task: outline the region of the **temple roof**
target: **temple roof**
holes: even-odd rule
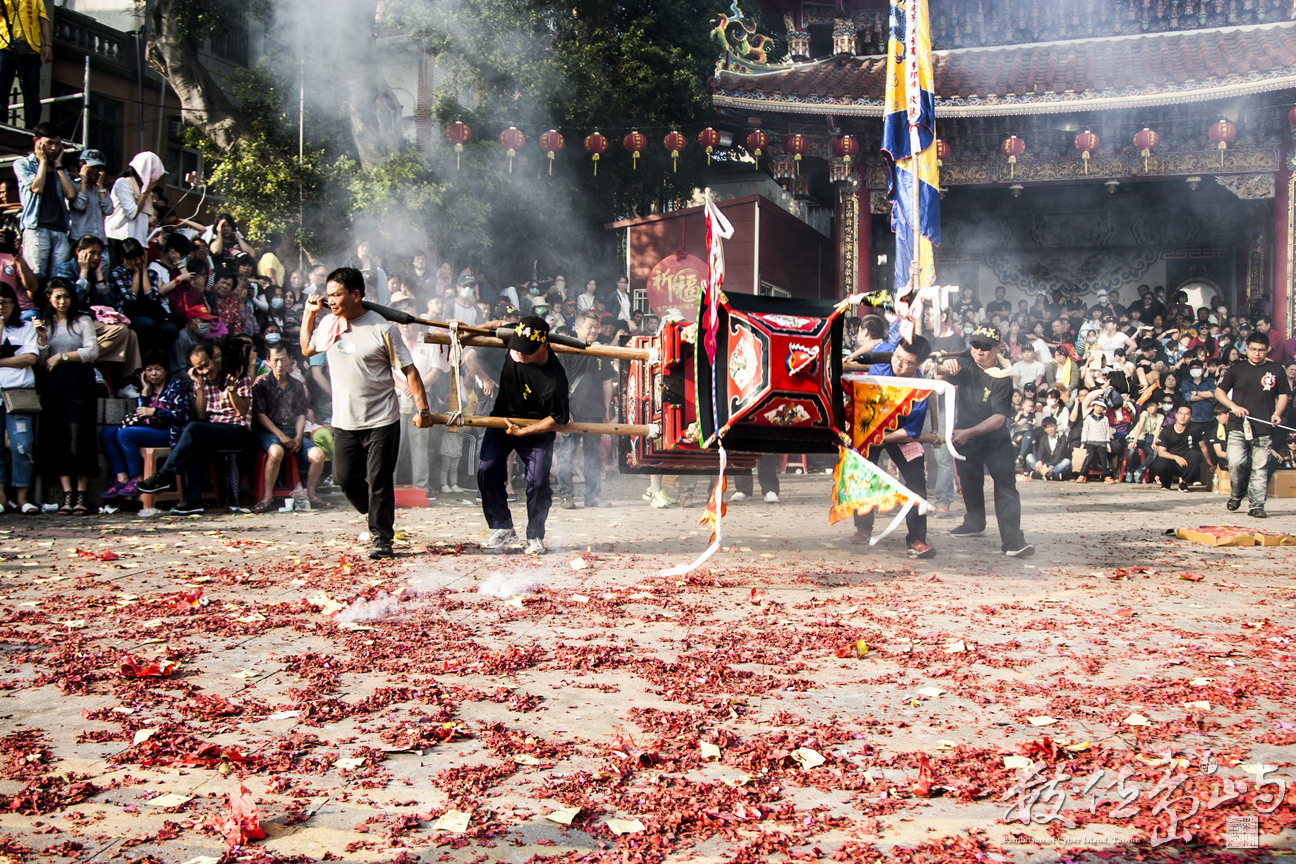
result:
[[[1000,116],[1119,109],[1216,100],[1296,87],[1296,21],[1262,25],[1026,44],[1007,47],[965,48],[932,52],[938,111],[945,116]],[[712,81],[714,104],[718,107],[754,112],[880,116],[883,109],[886,78],[886,55],[829,58],[750,73],[720,70]]]

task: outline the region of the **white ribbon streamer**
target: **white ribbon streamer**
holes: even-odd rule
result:
[[[659,571],[656,575],[664,577],[682,576],[696,569],[706,562],[719,549],[722,539],[722,532],[721,528],[723,505],[723,495],[722,490],[727,462],[727,454],[722,444],[718,446],[720,459],[718,479],[713,490],[713,496],[716,502],[714,533],[714,539],[704,552],[690,564],[682,565]],[[708,505],[712,499],[708,498]]]

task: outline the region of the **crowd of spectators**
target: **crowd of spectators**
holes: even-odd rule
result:
[[[1290,385],[1296,389],[1296,339],[1283,339],[1264,309],[1236,310],[1218,296],[1194,308],[1185,292],[1139,284],[1128,306],[1117,291],[1101,292],[1087,302],[1080,290],[1043,292],[1014,308],[997,287],[994,300],[982,305],[968,288],[960,291],[933,342],[938,352],[964,351],[964,337],[981,324],[992,324],[1004,334],[1003,359],[1012,366],[1014,416],[1010,420],[1020,477],[1055,481],[1158,484],[1167,489],[1213,484],[1216,469],[1226,469],[1227,409],[1217,403],[1216,389],[1230,366],[1244,357],[1245,342],[1252,333],[1262,334],[1269,345],[1268,358],[1282,365]],[[1264,428],[1273,437],[1268,470],[1296,467],[1296,434]],[[1296,409],[1288,407],[1283,425],[1296,427]]]
[[[563,274],[497,288],[484,273],[431,260],[421,249],[386,255],[365,238],[330,262],[304,257],[277,236],[255,244],[228,213],[208,225],[180,217],[165,201],[162,163],[151,152],[137,155],[115,180],[97,150],[82,151],[75,167],[66,167],[60,130],[48,123],[35,127],[33,152],[15,165],[22,205],[17,227],[0,235],[0,387],[9,393],[0,409],[7,445],[0,467],[0,509],[38,513],[32,490],[38,477],[44,477],[61,514],[88,514],[94,488],[110,507],[140,496],[146,448],[171,448],[163,469],[187,481],[177,513],[197,512],[210,453],[240,452],[266,459],[263,484],[248,491],[256,511],[269,509],[279,469],[290,456],[297,461],[303,496],[315,507],[329,506],[318,494],[331,458],[331,386],[323,355],[302,359],[297,337],[307,296],[324,293],[327,276],[333,266],[354,266],[365,275],[367,298],[431,320],[477,324],[532,314],[544,317],[555,331],[580,332],[592,342],[621,343],[658,320],[633,309],[625,277],[603,287],[593,278],[571,291]],[[407,422],[401,448],[405,478],[433,493],[454,494],[475,486],[475,437],[470,430],[418,429]],[[450,350],[423,343],[424,326],[401,328],[436,411],[447,410]],[[492,353],[469,351],[464,358],[465,410],[486,413],[494,390]],[[99,402],[112,397],[129,400],[122,424],[102,426]],[[613,394],[600,380],[589,415],[609,416]],[[407,393],[400,392],[405,416],[414,410]],[[102,454],[109,473],[100,480]],[[585,472],[596,465],[586,453]]]

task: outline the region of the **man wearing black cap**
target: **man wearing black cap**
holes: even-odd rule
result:
[[[1020,527],[1021,505],[1015,485],[1015,457],[1007,421],[1012,409],[1012,388],[1011,367],[1000,360],[1001,333],[993,326],[983,325],[969,335],[970,354],[943,361],[940,367],[941,376],[957,385],[955,429],[951,441],[965,459],[956,463],[966,510],[963,524],[948,532],[955,537],[979,536],[985,533],[984,473],[988,470],[993,481],[996,512],[1003,552],[1010,557],[1028,557],[1034,554],[1034,547],[1026,542]]]
[[[483,509],[490,531],[484,545],[487,549],[502,550],[517,539],[507,501],[507,460],[515,450],[526,466],[528,520],[526,554],[544,554],[545,523],[553,499],[549,478],[555,439],[554,427],[568,421],[568,381],[563,367],[548,346],[549,325],[539,316],[527,316],[517,324],[507,344],[507,356],[499,376],[497,396],[490,416],[508,419],[507,429],[487,429],[482,439],[477,478]],[[519,426],[509,418],[536,420],[533,424]]]

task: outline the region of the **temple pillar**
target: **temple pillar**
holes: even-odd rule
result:
[[[1296,253],[1296,187],[1296,176],[1288,165],[1288,153],[1284,151],[1280,169],[1275,176],[1274,216],[1271,247],[1273,251],[1271,272],[1272,276],[1271,291],[1273,328],[1289,338],[1293,335],[1293,325],[1296,321],[1296,310],[1293,306],[1293,258]]]

